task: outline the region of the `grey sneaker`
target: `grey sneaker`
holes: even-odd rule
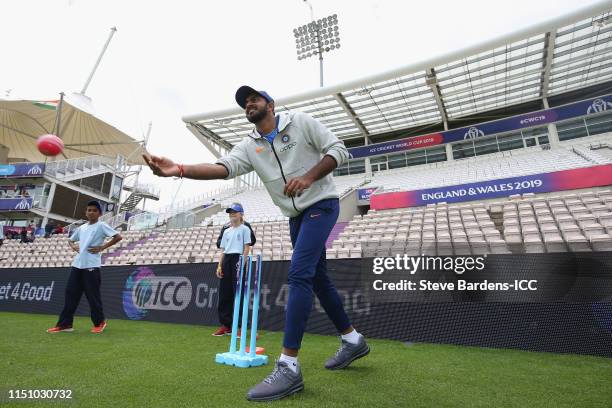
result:
[[[247,400],[252,401],[270,401],[280,399],[302,390],[304,387],[303,379],[299,365],[295,373],[288,367],[287,363],[277,360],[274,368],[271,374],[266,377],[263,381],[249,390],[247,394]]]
[[[363,335],[360,335],[359,343],[355,344],[349,343],[341,338],[341,345],[334,356],[327,360],[325,364],[325,368],[332,370],[345,368],[355,360],[365,356],[371,351],[367,344]]]

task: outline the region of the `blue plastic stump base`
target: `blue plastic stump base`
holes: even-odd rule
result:
[[[238,351],[234,353],[226,352],[224,353],[217,353],[215,359],[216,363],[229,365],[242,368],[254,367],[259,366],[266,365],[268,362],[268,356],[264,355],[258,355],[252,356],[249,354],[245,354],[241,355]]]

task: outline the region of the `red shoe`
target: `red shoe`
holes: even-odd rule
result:
[[[69,332],[73,332],[74,330],[72,326],[65,326],[61,327],[59,326],[55,326],[46,330],[47,333]]]
[[[231,329],[223,325],[217,329],[212,335],[215,336],[219,336],[230,335],[231,333]]]
[[[239,339],[241,336],[241,330],[239,329],[237,336]],[[251,333],[247,332],[247,338],[251,339],[250,338]],[[259,333],[256,333],[256,340],[259,340]]]
[[[103,332],[107,325],[107,323],[108,322],[104,321],[98,325],[93,327],[90,332],[93,333],[98,334]]]

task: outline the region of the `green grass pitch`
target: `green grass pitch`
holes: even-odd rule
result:
[[[0,387],[2,394],[0,405],[20,407],[32,406],[127,407],[237,407],[258,405],[245,400],[246,391],[270,372],[271,366],[243,369],[214,364],[214,355],[228,348],[229,337],[217,338],[211,336],[212,327],[146,322],[111,320],[107,329],[101,336],[89,333],[91,323],[88,318],[78,317],[75,321],[75,332],[50,334],[44,331],[56,321],[56,316],[0,312]],[[270,403],[277,407],[537,407],[612,407],[612,360],[604,358],[432,344],[415,344],[408,346],[400,342],[370,339],[371,353],[345,370],[327,371],[322,364],[338,347],[338,338],[306,334],[300,359],[306,387],[304,391],[287,399]],[[7,389],[51,389],[73,389],[74,402],[9,402],[6,398]],[[264,346],[272,361],[279,355],[282,333],[262,332],[258,345]]]

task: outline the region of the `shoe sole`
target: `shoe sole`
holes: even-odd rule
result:
[[[72,332],[75,330],[72,328],[68,329],[64,329],[59,331],[47,331],[47,333],[54,334],[52,333],[67,332]]]
[[[289,396],[295,393],[302,391],[304,388],[304,384],[303,382],[301,383],[296,385],[291,388],[283,393],[272,396],[259,398],[254,398],[247,396],[247,400],[255,402],[264,402],[278,400]]]
[[[367,349],[358,354],[357,354],[350,359],[348,360],[344,363],[340,365],[333,367],[326,367],[326,369],[331,370],[337,370],[345,368],[349,365],[354,361],[358,359],[366,356],[370,353],[370,349],[367,345]]]
[[[105,330],[107,326],[103,326],[105,327],[103,328],[99,331],[90,331],[90,333],[95,334],[100,334]]]

